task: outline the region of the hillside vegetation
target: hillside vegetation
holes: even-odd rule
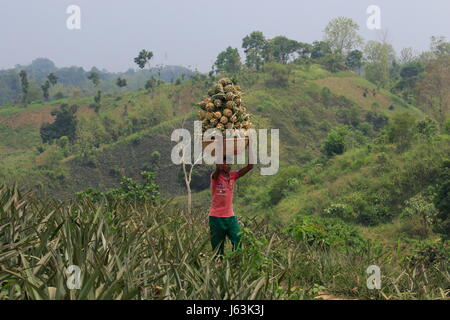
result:
[[[238,49],[229,47],[219,54],[211,72],[182,75],[169,81],[159,75],[148,80],[154,70],[108,75],[97,70],[80,73],[79,83],[69,85],[56,81],[53,67],[33,74],[33,68],[19,72],[22,89],[11,104],[0,106],[0,256],[0,299],[310,299],[324,297],[370,299],[448,299],[450,292],[450,119],[450,44],[442,38],[433,38],[430,51],[414,57],[407,49],[397,58],[391,44],[369,41],[362,52],[355,48],[361,39],[353,32],[353,42],[344,46],[330,37],[341,24],[356,25],[342,17],[330,22],[326,39],[308,44],[278,36],[269,40],[258,30],[242,39],[247,61],[241,63]],[[221,261],[215,260],[209,244],[207,219],[210,202],[209,180],[213,166],[194,165],[190,189],[194,190],[192,208],[188,204],[182,168],[171,162],[171,133],[180,127],[193,131],[193,122],[198,119],[199,102],[215,82],[225,76],[242,88],[244,101],[256,129],[278,129],[280,140],[280,168],[276,175],[261,176],[259,164],[236,184],[234,208],[242,223],[243,252],[229,254]],[[65,267],[79,264],[84,277],[82,290],[70,292],[65,285]],[[382,269],[382,289],[368,290],[366,269],[373,264]],[[143,49],[134,60],[142,70],[148,65],[153,53]],[[39,94],[30,89],[39,80],[43,83]],[[67,94],[55,95],[58,84],[67,89]]]

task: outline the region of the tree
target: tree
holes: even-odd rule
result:
[[[399,63],[403,65],[406,64],[413,63],[416,59],[417,58],[414,52],[414,49],[410,47],[406,47],[408,48],[404,48],[400,51],[399,62]]]
[[[297,42],[296,48],[296,52],[298,56],[298,58],[309,59],[311,56],[312,51],[313,47],[311,44],[301,42]]]
[[[47,77],[48,82],[49,80],[50,85],[56,85],[56,84],[58,80],[58,79],[55,75],[54,73],[50,73]]]
[[[352,70],[357,70],[359,71],[361,69],[362,65],[363,52],[359,50],[354,50],[350,52],[349,53],[345,60],[345,65]]]
[[[47,79],[43,85],[41,85],[41,88],[43,92],[43,96],[45,100],[48,100],[49,98],[49,91],[50,87],[50,83]]]
[[[258,71],[260,70],[263,64],[264,60],[264,50],[267,44],[267,41],[261,31],[253,31],[251,34],[246,36],[243,40],[242,46],[246,55],[246,66],[250,68],[254,68]]]
[[[328,42],[320,41],[314,41],[312,45],[311,52],[311,58],[314,59],[319,59],[332,52],[331,49],[331,48]]]
[[[52,73],[50,73],[47,77],[47,79],[41,87],[43,94],[44,99],[47,100],[49,99],[49,90],[52,85],[56,85],[57,81],[58,78]]]
[[[342,154],[344,153],[346,146],[346,142],[345,144],[346,137],[349,133],[347,127],[344,126],[331,130],[323,144],[322,151],[326,156],[331,157]]]
[[[127,80],[119,77],[116,81],[116,85],[120,88],[122,88],[126,86],[127,86]]]
[[[342,54],[336,53],[327,53],[322,59],[321,57],[321,62],[328,71],[333,72],[337,72],[342,70],[345,69],[344,62],[344,58]]]
[[[416,132],[416,121],[414,117],[410,113],[406,112],[405,113],[397,114],[393,117],[391,122],[387,128],[387,135],[389,143],[395,143],[399,151],[403,151],[410,146]]]
[[[431,51],[436,58],[439,58],[443,56],[450,55],[450,42],[447,42],[445,36],[432,36],[431,40],[431,44],[430,47]]]
[[[365,77],[370,81],[374,83],[383,88],[387,86],[390,80],[390,69],[392,64],[395,59],[395,52],[391,44],[374,41],[369,41],[364,49],[364,53],[366,61],[365,70]]]
[[[418,62],[411,62],[403,65],[400,69],[400,78],[396,84],[394,90],[402,91],[403,97],[406,101],[411,102],[411,96],[414,96],[416,86],[422,75],[424,68],[422,64]]]
[[[434,199],[434,203],[435,207],[438,211],[436,224],[433,230],[441,234],[444,240],[450,240],[450,160],[446,159],[443,163],[442,170],[440,174],[439,181]]]
[[[221,52],[217,57],[216,61],[214,65],[217,73],[225,73],[234,74],[240,71],[241,67],[241,61],[239,53],[237,49],[230,46],[226,50]]]
[[[90,79],[96,88],[99,85],[100,81],[99,74],[96,72],[91,72],[89,76],[88,77],[89,81]]]
[[[100,81],[99,74],[96,72],[91,72],[89,76],[88,77],[89,81],[90,79],[96,88],[99,85]],[[95,97],[94,95],[95,108],[95,110],[97,113],[100,107],[101,99],[101,94],[102,94],[101,90],[97,90],[97,93]]]
[[[66,104],[63,104],[60,106],[60,110],[55,110],[50,113],[56,120],[52,123],[46,123],[41,126],[40,131],[41,138],[44,143],[48,143],[65,135],[71,142],[75,141],[77,121],[75,115],[78,108],[77,104],[70,107]]]
[[[269,59],[273,59],[278,62],[285,64],[289,61],[293,53],[297,52],[298,46],[298,42],[294,40],[289,39],[283,36],[278,36],[269,40],[266,46],[266,55]]]
[[[423,75],[423,79],[417,86],[418,100],[424,110],[428,111],[441,125],[449,115],[450,109],[450,56],[442,56],[428,64]]]
[[[146,82],[145,87],[145,89],[150,90],[152,90],[157,86],[158,82],[158,81],[153,75],[152,78]]]
[[[342,54],[346,54],[351,51],[359,47],[363,44],[363,38],[356,32],[359,30],[359,26],[350,18],[343,17],[339,17],[330,21],[326,27],[324,31],[324,41],[328,42],[333,52]]]
[[[148,51],[144,49],[140,51],[138,55],[134,60],[134,61],[142,70],[145,66],[145,65],[149,63],[149,62],[153,57],[153,53],[152,51]]]
[[[22,91],[23,95],[22,96],[22,100],[25,105],[26,102],[28,97],[29,83],[27,75],[27,72],[23,70],[21,70],[19,74],[20,79],[21,83]]]

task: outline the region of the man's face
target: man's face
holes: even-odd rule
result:
[[[231,169],[231,165],[226,163],[222,163],[224,164],[217,164],[218,167],[220,171],[227,173],[229,173]]]

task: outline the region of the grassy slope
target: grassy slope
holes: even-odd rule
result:
[[[120,95],[104,95],[99,116],[89,106],[93,98],[67,99],[21,107],[4,107],[0,109],[0,148],[2,156],[2,174],[6,179],[23,181],[30,186],[42,185],[49,193],[59,197],[66,197],[87,187],[106,188],[116,185],[119,179],[117,172],[137,178],[141,170],[149,167],[158,171],[157,180],[161,185],[164,194],[180,194],[184,190],[177,180],[178,168],[170,163],[170,153],[173,143],[169,140],[172,129],[181,127],[182,119],[192,111],[191,104],[199,100],[206,90],[188,80],[179,86],[168,84],[161,86],[152,94],[145,91],[127,92]],[[280,152],[281,170],[288,165],[304,164],[320,155],[320,147],[329,127],[342,123],[337,114],[340,108],[353,104],[362,117],[366,110],[374,110],[390,115],[407,110],[421,118],[421,112],[385,91],[363,97],[363,88],[374,90],[374,85],[350,72],[331,74],[314,64],[307,70],[292,64],[288,87],[269,87],[265,81],[272,79],[269,73],[248,75],[241,83],[246,93],[245,100],[249,110],[253,114],[257,127],[280,129],[281,148]],[[140,128],[137,132],[121,136],[118,140],[100,145],[95,154],[97,165],[90,167],[79,162],[73,153],[61,161],[52,161],[52,152],[37,153],[36,148],[41,145],[39,137],[39,127],[43,123],[51,120],[50,111],[62,103],[76,104],[80,107],[77,116],[84,121],[95,123],[99,117],[108,117],[119,123],[126,123],[127,119],[157,118],[159,124]],[[149,158],[153,151],[160,151],[161,157],[158,163],[150,165]],[[277,208],[283,217],[293,210],[282,203]],[[258,184],[270,181],[271,177],[258,177]],[[302,196],[296,196],[292,203],[302,201]],[[87,127],[94,135],[98,134],[93,127]],[[332,93],[324,93],[324,86]],[[394,110],[388,109],[393,104]],[[345,179],[344,173],[340,179]]]

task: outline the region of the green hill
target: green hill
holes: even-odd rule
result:
[[[407,222],[399,220],[408,207],[407,202],[419,198],[430,204],[430,194],[427,190],[437,182],[443,160],[449,156],[448,134],[431,133],[427,135],[417,132],[419,125],[428,125],[422,112],[392,93],[379,89],[351,71],[330,73],[318,65],[305,66],[294,64],[287,65],[267,63],[261,73],[244,71],[234,76],[245,92],[245,100],[257,128],[276,128],[280,130],[280,172],[273,176],[261,176],[256,173],[242,180],[237,189],[236,206],[241,214],[264,216],[276,223],[287,223],[296,218],[311,215],[338,218],[357,225],[371,237],[378,238],[377,231],[390,234],[389,239],[434,237],[430,230],[414,217]],[[170,155],[174,143],[170,141],[171,131],[184,126],[190,130],[196,117],[196,108],[191,105],[201,99],[215,79],[204,75],[197,75],[186,81],[176,84],[164,83],[154,89],[103,95],[99,110],[93,107],[93,97],[65,99],[26,106],[7,106],[0,108],[0,141],[1,159],[0,178],[7,183],[17,182],[22,189],[32,189],[51,198],[68,199],[78,192],[91,188],[105,190],[118,186],[122,177],[131,177],[139,182],[143,170],[155,172],[157,183],[163,196],[177,196],[175,204],[183,208],[184,204],[185,187],[180,177],[180,167],[171,164]],[[71,144],[61,138],[50,145],[41,143],[39,130],[43,123],[52,121],[51,112],[62,104],[77,105],[76,117],[78,122],[75,141]],[[192,186],[196,192],[194,204],[197,209],[206,211],[209,204],[208,176],[212,168],[203,165],[196,168]],[[327,156],[324,147],[332,134],[341,138],[345,152],[341,155]],[[409,136],[404,142],[395,140],[405,125]],[[410,119],[409,123],[396,124],[399,119]]]
[[[158,181],[163,182],[163,189],[174,194],[181,192],[175,168],[168,161],[172,145],[169,140],[172,129],[180,127],[182,119],[194,109],[190,106],[202,97],[211,81],[206,76],[183,82],[179,85],[165,83],[151,92],[143,90],[118,94],[105,94],[98,114],[91,108],[92,98],[66,99],[26,106],[7,106],[0,108],[0,127],[2,158],[1,177],[7,181],[17,180],[28,186],[43,185],[56,197],[70,194],[88,187],[106,188],[118,183],[117,171],[138,178],[140,169],[156,164],[158,171],[171,172],[168,176],[158,175]],[[387,116],[407,110],[419,116],[421,112],[388,93],[380,92],[376,98],[357,96],[359,88],[374,88],[370,83],[350,72],[332,74],[314,65],[306,71],[300,66],[269,65],[263,73],[245,73],[237,76],[246,93],[245,99],[249,109],[255,116],[257,126],[280,129],[282,165],[305,163],[320,154],[320,147],[330,128],[340,124],[358,125],[365,122],[366,113],[370,110]],[[79,132],[77,142],[65,150],[40,144],[39,129],[43,123],[52,121],[51,111],[63,103],[78,106]],[[155,164],[150,163],[150,154],[157,150],[161,156]],[[275,81],[283,81],[288,78],[288,85],[278,85]],[[278,67],[283,67],[281,75],[275,74]],[[388,110],[393,105],[395,110]]]

